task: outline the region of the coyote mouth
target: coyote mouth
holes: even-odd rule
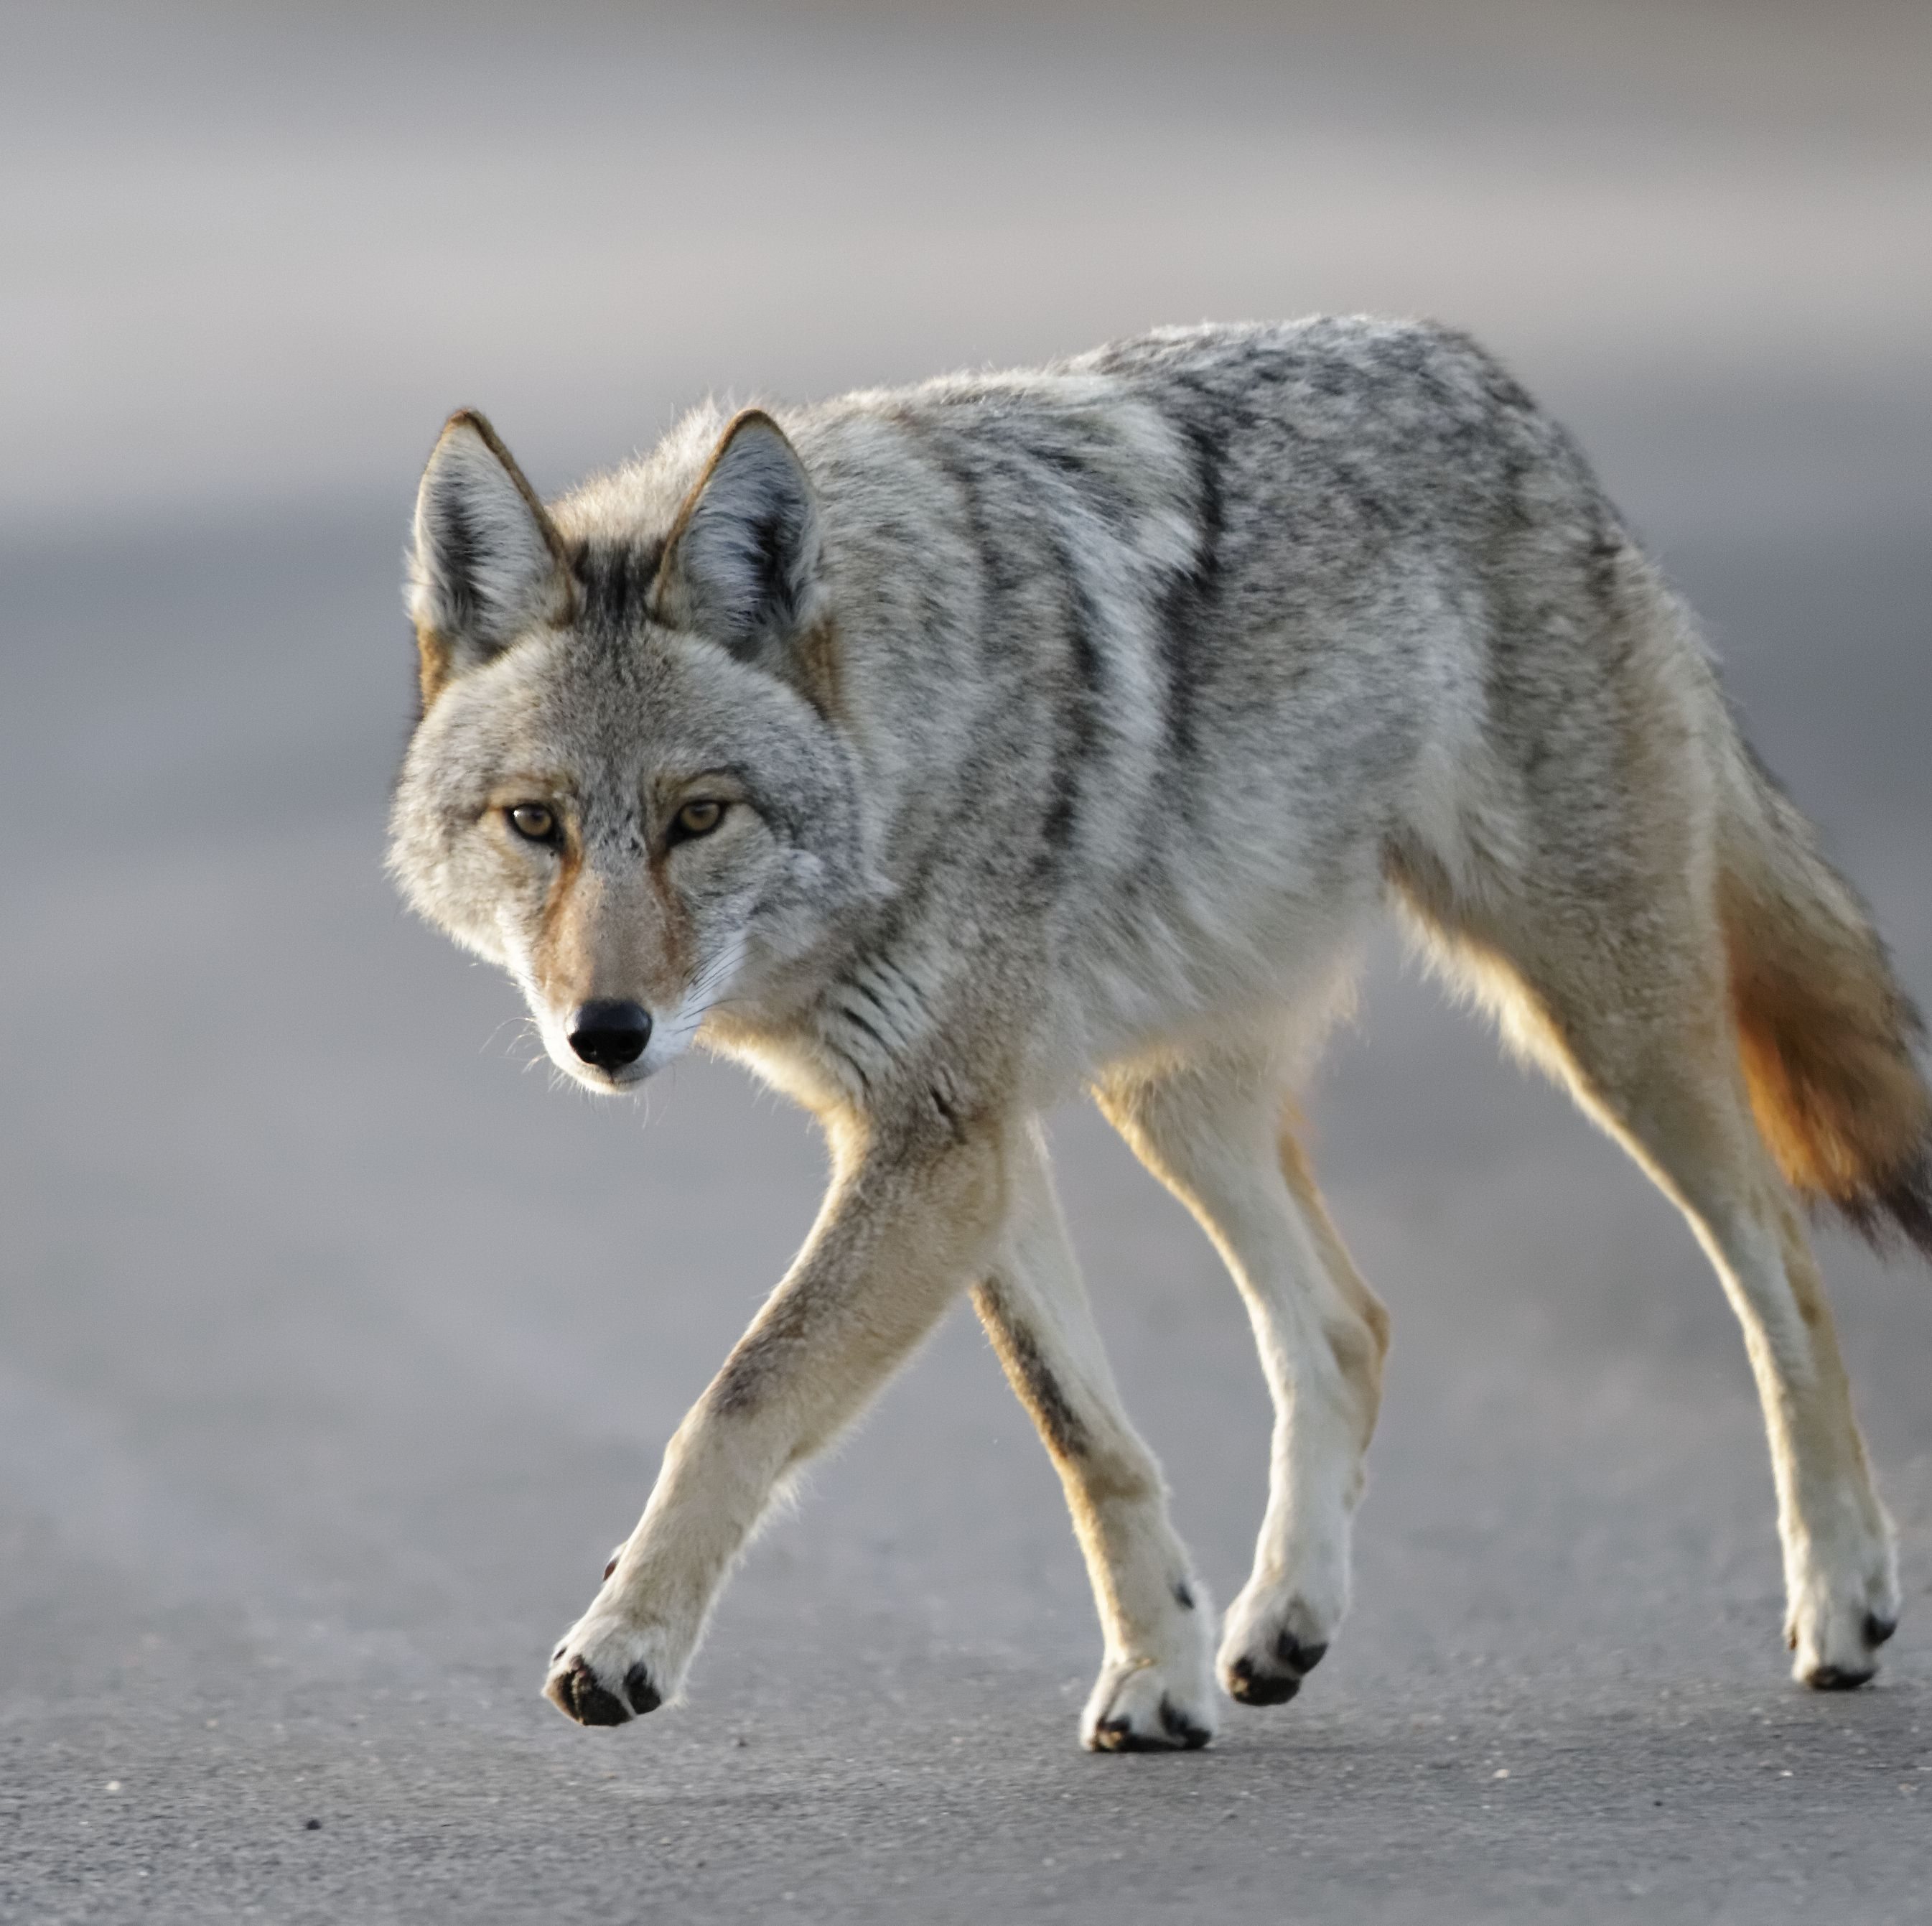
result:
[[[629,1094],[641,1086],[652,1074],[656,1066],[648,1065],[641,1060],[629,1065],[608,1068],[573,1061],[562,1065],[573,1080],[594,1093],[602,1095]]]

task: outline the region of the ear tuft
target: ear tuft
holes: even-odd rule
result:
[[[726,428],[707,468],[679,515],[660,579],[659,618],[709,636],[753,659],[782,649],[811,623],[818,593],[820,547],[818,517],[809,480],[790,443],[770,415],[754,408],[740,412]]]
[[[430,456],[418,489],[406,596],[422,651],[424,693],[426,702],[447,680],[481,665],[532,627],[568,618],[573,596],[560,539],[538,498],[485,417],[466,410],[450,417]]]

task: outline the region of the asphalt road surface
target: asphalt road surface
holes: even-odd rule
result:
[[[613,1732],[572,1727],[538,1696],[545,1657],[642,1506],[663,1444],[804,1233],[823,1167],[808,1126],[730,1069],[693,1061],[634,1107],[554,1090],[508,986],[404,917],[380,870],[385,792],[408,714],[410,666],[394,595],[409,463],[350,435],[306,496],[256,428],[193,443],[199,493],[100,470],[116,512],[93,518],[76,455],[117,433],[76,377],[38,509],[20,491],[2,527],[0,1212],[0,1921],[1922,1921],[1932,1903],[1932,1278],[1829,1236],[1825,1251],[1868,1437],[1901,1533],[1906,1614],[1874,1689],[1814,1697],[1787,1680],[1770,1477],[1743,1352],[1716,1284],[1675,1215],[1556,1093],[1521,1075],[1389,945],[1317,1092],[1317,1159],[1344,1233],[1394,1312],[1395,1340],[1346,1629],[1293,1705],[1227,1713],[1206,1753],[1094,1758],[1075,1739],[1099,1642],[1055,1480],[964,1306],[754,1548],[718,1615],[683,1705]],[[1578,428],[1720,640],[1751,732],[1874,902],[1916,992],[1932,1001],[1931,545],[1925,518],[1932,376],[1907,352],[1845,365],[1802,329],[1742,368],[1701,350],[1586,379],[1592,351],[1546,287],[1525,369]],[[1264,1490],[1265,1399],[1237,1300],[1198,1233],[1088,1113],[1055,1122],[1066,1200],[1130,1405],[1169,1469],[1179,1522],[1222,1600],[1243,1576]],[[1103,332],[1125,302],[1011,327],[1042,352]],[[399,401],[344,382],[417,455],[450,391],[398,426]],[[971,356],[892,315],[913,367]],[[553,464],[621,452],[560,436]]]

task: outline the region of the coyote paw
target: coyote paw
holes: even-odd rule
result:
[[[1877,1650],[1896,1630],[1900,1602],[1889,1539],[1882,1539],[1850,1573],[1836,1581],[1822,1573],[1799,1589],[1786,1623],[1786,1643],[1794,1654],[1792,1675],[1799,1682],[1820,1690],[1850,1690],[1868,1682],[1878,1670]]]
[[[612,1613],[593,1612],[575,1626],[554,1653],[544,1693],[568,1716],[585,1726],[616,1726],[656,1709],[674,1693],[680,1669],[671,1661],[661,1628],[638,1626]]]
[[[1129,1661],[1109,1665],[1103,1670],[1089,1700],[1083,1719],[1082,1741],[1089,1750],[1116,1752],[1198,1749],[1208,1744],[1215,1731],[1211,1701],[1204,1677],[1184,1684],[1166,1669],[1150,1661]]]
[[[1298,1591],[1283,1594],[1273,1588],[1258,1593],[1251,1585],[1229,1609],[1217,1663],[1222,1684],[1230,1696],[1245,1705],[1261,1706],[1283,1703],[1295,1696],[1304,1678],[1324,1656],[1339,1614],[1319,1615]]]

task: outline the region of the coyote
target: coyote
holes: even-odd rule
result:
[[[544,505],[480,414],[452,416],[422,476],[408,573],[423,706],[394,798],[392,870],[415,908],[520,983],[550,1058],[591,1090],[628,1092],[698,1041],[745,1061],[822,1122],[832,1179],[804,1249],[672,1438],[646,1508],[550,1663],[547,1694],[584,1724],[620,1724],[677,1694],[719,1586],[783,1482],[846,1425],[964,1291],[1058,1469],[1096,1597],[1105,1655],[1081,1731],[1095,1750],[1198,1747],[1216,1729],[1216,1684],[1246,1705],[1291,1699],[1339,1627],[1390,1324],[1328,1215],[1298,1136],[1294,1095],[1382,906],[1624,1146],[1690,1221],[1741,1320],[1770,1436],[1796,1677],[1824,1689],[1868,1681],[1899,1610],[1892,1528],[1874,1489],[1801,1206],[1811,1202],[1932,1252],[1932,1100],[1912,1056],[1922,1028],[1859,900],[1741,738],[1691,620],[1630,536],[1568,436],[1478,347],[1437,325],[1355,318],[1159,331],[1034,371],[962,375],[806,407],[692,413],[652,452]],[[1214,1640],[1208,1596],[1172,1523],[1160,1469],[1121,1407],[1054,1198],[1040,1119],[1084,1084],[1147,1166],[1199,1219],[1246,1302],[1274,1406],[1270,1491],[1252,1571]]]

